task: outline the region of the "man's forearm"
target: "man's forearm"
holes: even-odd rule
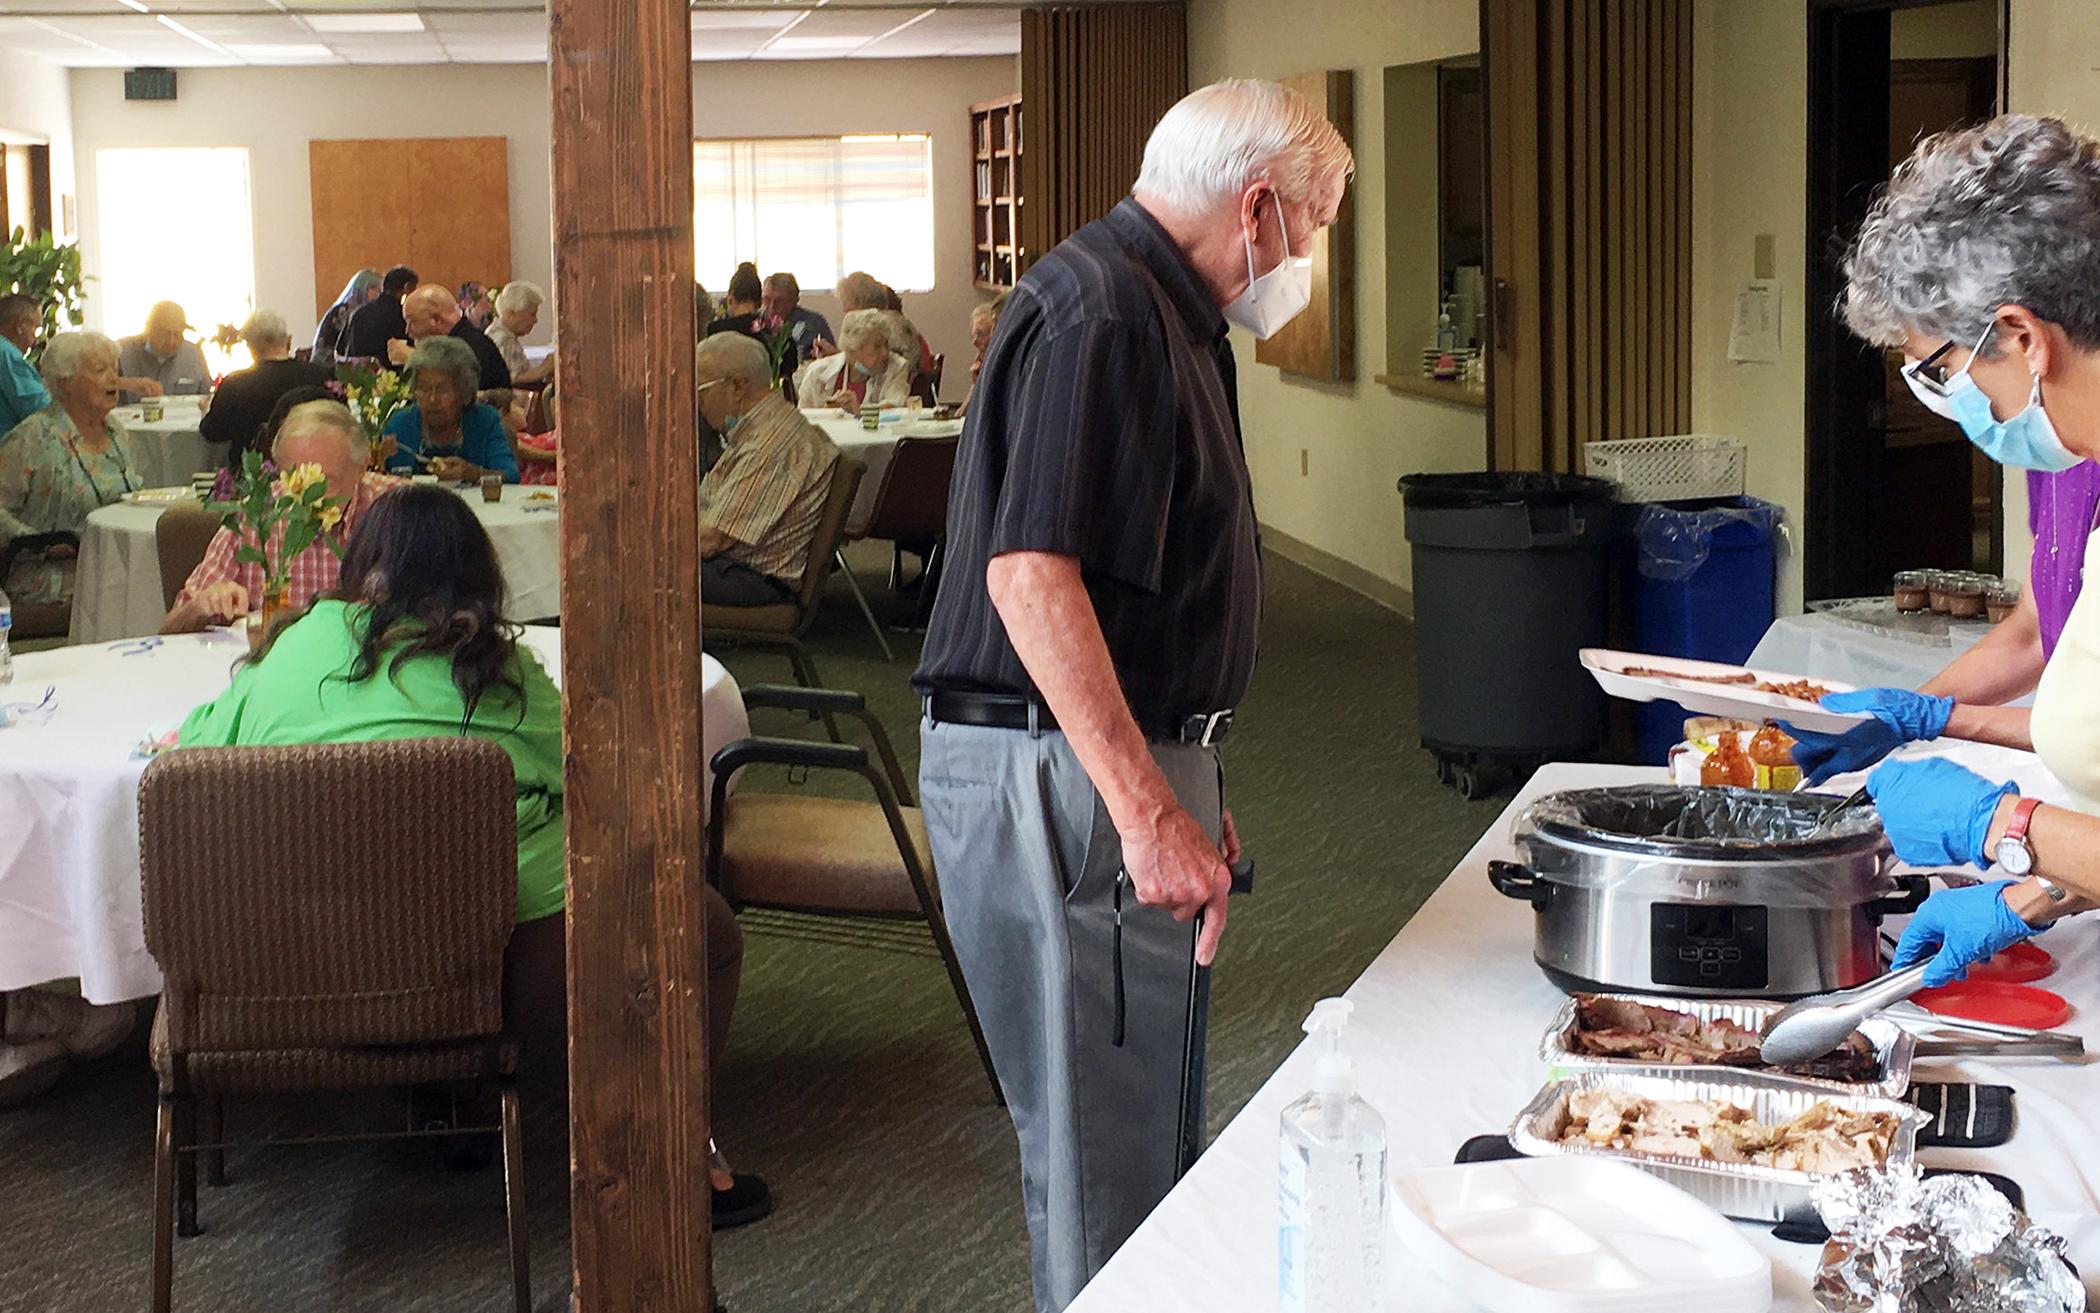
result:
[[[1119,831],[1128,831],[1179,805],[1127,705],[1076,558],[1041,552],[1018,552],[996,556],[987,567],[987,588],[1013,647],[1107,807]]]

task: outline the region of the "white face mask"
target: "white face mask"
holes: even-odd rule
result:
[[[1268,339],[1304,310],[1310,302],[1312,289],[1312,263],[1310,257],[1293,257],[1289,254],[1288,233],[1283,223],[1281,202],[1276,200],[1275,208],[1279,229],[1283,237],[1285,254],[1276,266],[1266,273],[1255,275],[1251,241],[1242,236],[1246,248],[1249,286],[1222,310],[1223,316],[1230,324],[1246,329],[1262,340]]]

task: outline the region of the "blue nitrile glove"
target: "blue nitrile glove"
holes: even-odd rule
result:
[[[1929,897],[1911,919],[1900,940],[1891,963],[1891,971],[1901,970],[1927,958],[1931,959],[1924,977],[1924,987],[1935,988],[1966,978],[1968,968],[2047,928],[2030,925],[2007,905],[2003,892],[2015,882],[2003,880],[1938,891]]]
[[[1868,769],[1904,743],[1934,739],[1943,734],[1956,700],[1897,688],[1875,688],[1826,695],[1819,704],[1827,710],[1848,713],[1866,712],[1875,718],[1841,735],[1784,727],[1797,740],[1793,755],[1808,784],[1819,784],[1833,776]]]
[[[2020,792],[2014,783],[1994,783],[1942,757],[1888,762],[1873,772],[1866,784],[1897,856],[1912,866],[1991,865],[1985,849],[1988,833],[2001,798]]]

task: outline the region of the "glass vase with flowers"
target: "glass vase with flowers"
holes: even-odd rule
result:
[[[395,414],[413,401],[411,371],[387,369],[378,370],[340,364],[331,390],[338,393],[359,423],[371,453],[369,463],[372,469],[381,469],[391,450],[391,440],[385,436],[385,428]]]
[[[290,573],[293,562],[318,540],[340,558],[343,549],[330,534],[342,520],[343,499],[329,495],[327,480],[318,464],[309,463],[281,469],[254,450],[249,450],[239,470],[222,470],[206,508],[220,515],[222,525],[236,536],[235,560],[259,567],[263,579],[260,599],[250,599],[258,608],[248,622],[250,646],[258,645],[288,610]]]

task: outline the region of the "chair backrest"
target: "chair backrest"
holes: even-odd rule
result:
[[[833,556],[844,534],[845,522],[866,469],[864,462],[842,453],[833,467],[830,486],[817,527],[811,538],[796,604],[801,614],[798,631],[810,623],[815,614],[832,565]]]
[[[915,372],[910,390],[930,406],[938,405],[938,394],[944,366],[944,352],[933,355],[931,368]]]
[[[514,774],[506,753],[486,740],[461,737],[349,744],[177,750],[151,763],[139,787],[144,942],[162,970],[170,1046],[177,1053],[426,1043],[494,1036],[502,1031],[502,959],[514,921],[517,881]]]
[[[167,508],[156,523],[155,534],[164,610],[171,610],[189,577],[203,559],[212,538],[222,525],[220,516],[199,506],[176,505]]]
[[[960,438],[900,438],[878,489],[866,526],[855,536],[905,542],[935,540],[944,534],[948,497]]]

